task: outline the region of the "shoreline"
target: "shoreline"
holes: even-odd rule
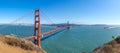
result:
[[[92,53],[120,53],[120,36],[117,37],[110,41],[101,46],[98,47],[94,49]]]

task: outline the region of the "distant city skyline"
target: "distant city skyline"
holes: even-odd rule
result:
[[[105,24],[120,25],[120,0],[0,0],[0,23],[3,24],[7,24],[11,22],[13,22],[13,20],[15,20],[20,17],[30,12],[32,13],[19,21],[14,23],[26,23],[33,24],[34,22],[34,10],[40,8],[41,12],[41,23],[44,24],[49,24],[56,23],[54,24],[63,23],[67,23],[65,22],[70,21],[70,23],[77,24]]]

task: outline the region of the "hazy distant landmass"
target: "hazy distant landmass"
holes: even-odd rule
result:
[[[107,24],[68,24],[71,26],[107,26]],[[41,26],[63,26],[68,25],[63,23],[61,24],[62,23],[58,24],[41,24]],[[23,23],[19,24],[0,24],[1,25],[13,25],[26,26],[34,26],[34,24],[28,24]]]
[[[73,26],[120,26],[120,25],[110,24],[73,24],[75,23],[71,24],[71,23],[68,25]],[[13,23],[15,24],[7,23],[0,23],[0,25],[11,25],[24,26],[34,26],[33,22],[32,24],[30,23]],[[59,23],[55,24],[41,24],[41,26],[64,26],[69,24],[66,23]]]

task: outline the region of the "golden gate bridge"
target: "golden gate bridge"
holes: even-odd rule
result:
[[[69,29],[70,28],[69,21],[66,25],[58,27],[54,29],[47,32],[41,33],[41,29],[40,31],[41,27],[40,21],[41,23],[40,18],[40,9],[38,9],[34,11],[34,34],[32,36],[23,38],[22,39],[30,40],[34,40],[34,44],[41,48],[41,41],[40,41],[42,37],[49,36],[47,35],[53,34],[66,28]],[[12,24],[22,19],[30,14],[29,12],[28,14],[26,14],[23,16],[9,23]],[[1,29],[8,27],[9,26],[4,26],[0,28]],[[33,12],[32,11],[32,13],[33,13]]]

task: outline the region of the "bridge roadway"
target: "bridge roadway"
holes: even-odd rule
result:
[[[63,27],[59,27],[55,29],[41,34],[41,38],[50,34],[52,34],[63,29],[69,27],[67,26]],[[32,40],[38,38],[35,36],[29,36],[31,37],[21,38],[27,40]]]

